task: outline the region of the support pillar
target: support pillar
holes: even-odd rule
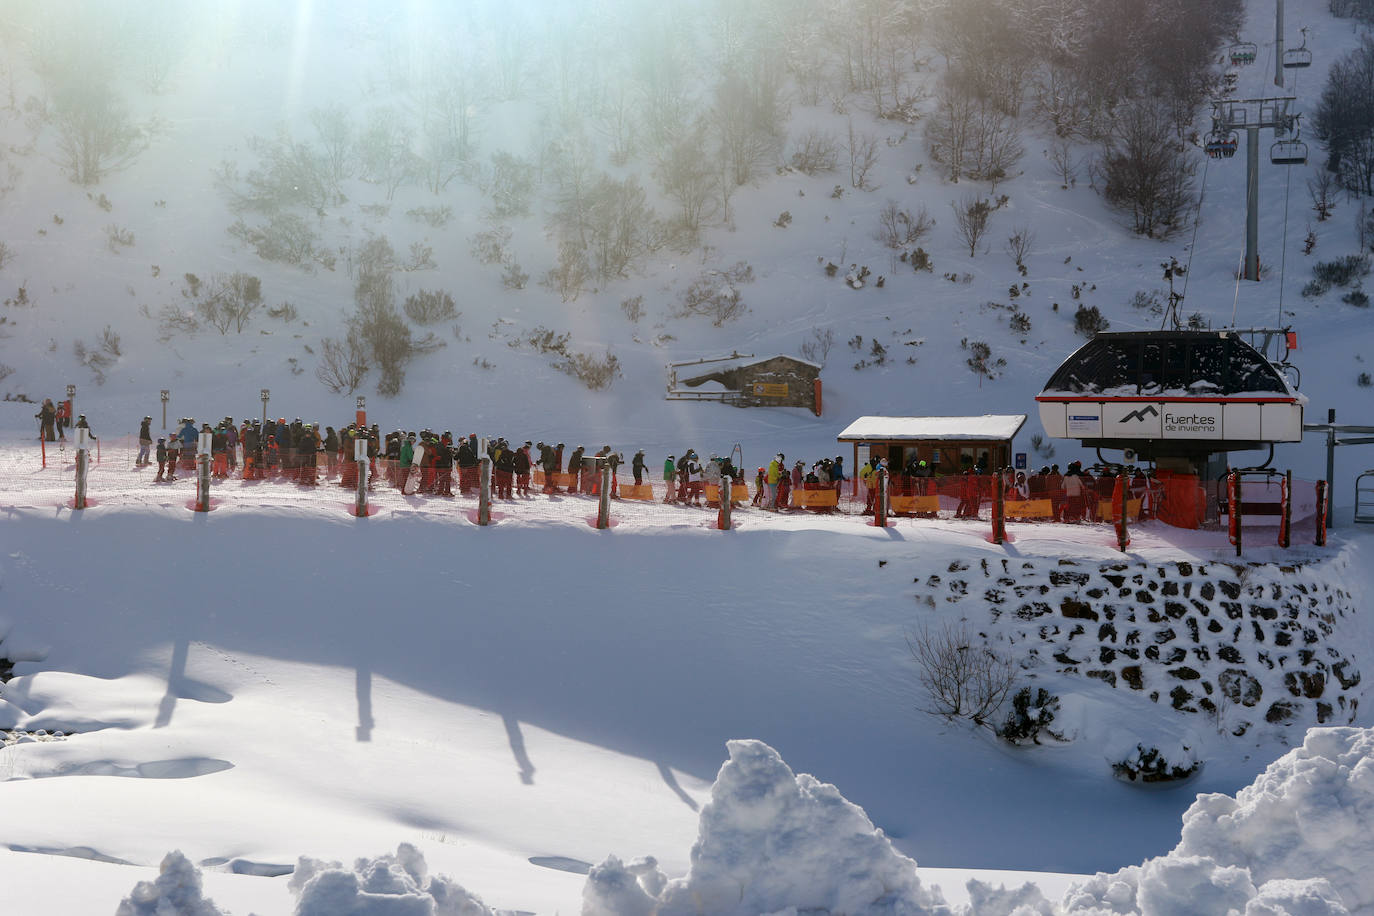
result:
[[[889,490],[888,473],[886,468],[880,468],[876,474],[878,490],[874,503],[874,527],[886,527],[889,510]]]
[[[727,475],[723,475],[719,488],[719,495],[720,501],[717,526],[719,530],[731,530],[732,524],[732,479]]]
[[[1259,281],[1258,227],[1259,183],[1259,126],[1249,126],[1246,130],[1247,158],[1246,189],[1246,243],[1244,263],[1244,280]]]
[[[87,508],[87,478],[89,463],[89,454],[83,443],[78,446],[76,454],[76,487],[74,497],[73,508],[79,510]]]
[[[354,439],[355,453],[354,459],[357,466],[357,484],[355,502],[355,517],[364,518],[368,516],[367,486],[368,482],[368,459],[367,455],[368,443],[366,439]]]

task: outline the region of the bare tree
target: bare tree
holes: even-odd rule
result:
[[[81,185],[97,184],[107,173],[130,166],[149,144],[149,130],[133,121],[124,103],[104,81],[89,80],[82,82],[73,81],[61,86],[55,94],[52,115],[57,132],[58,163],[74,182]]]
[[[817,363],[824,367],[829,353],[835,342],[835,335],[833,329],[827,328],[823,330],[818,328],[812,330],[811,337],[800,344],[800,355],[806,360]]]
[[[1035,235],[1028,223],[1014,229],[1012,236],[1007,239],[1006,248],[1022,275],[1026,276],[1025,258],[1029,256],[1035,241]]]
[[[591,270],[588,264],[585,250],[572,241],[565,239],[560,243],[558,260],[546,274],[540,284],[558,293],[564,302],[575,301],[591,280]]]
[[[408,136],[412,128],[400,112],[390,107],[380,107],[371,112],[367,123],[359,138],[358,147],[364,178],[385,188],[388,202],[393,199],[396,191],[414,178],[420,170],[420,163],[409,147]]]
[[[661,244],[657,218],[646,204],[646,194],[636,178],[631,177],[621,181],[602,174],[592,188],[587,223],[587,251],[597,279],[602,282],[625,277],[639,259],[655,250]]]
[[[1105,145],[1098,164],[1104,182],[1102,193],[1107,202],[1131,215],[1133,231],[1151,237],[1162,237],[1177,229],[1185,212],[1192,205],[1196,164],[1182,143],[1171,137],[1172,125],[1170,112],[1163,106],[1150,100],[1139,100],[1126,105],[1118,116],[1116,133]]]
[[[958,240],[969,248],[969,257],[975,256],[979,245],[987,230],[989,220],[993,207],[989,201],[975,194],[964,195],[958,202],[952,202],[951,207],[955,215],[955,233]]]
[[[934,221],[923,204],[914,216],[908,209],[900,208],[896,200],[889,199],[879,214],[879,227],[874,237],[886,247],[895,251],[920,242],[933,228]]]
[[[618,82],[607,89],[598,109],[594,123],[595,129],[607,140],[609,159],[614,166],[623,167],[628,163],[635,151],[636,120],[630,92],[623,83]]]
[[[657,164],[655,175],[665,195],[678,205],[678,223],[690,235],[695,236],[703,220],[711,215],[712,198],[718,179],[717,173],[705,149],[706,128],[699,120],[669,145]]]
[[[333,191],[337,194],[342,182],[352,177],[355,169],[354,148],[354,129],[348,112],[341,104],[335,103],[325,107],[313,109],[309,116],[320,145],[323,168]]]
[[[264,307],[260,278],[241,272],[228,273],[215,273],[207,282],[191,284],[182,294],[194,299],[196,313],[201,319],[215,327],[223,336],[231,327],[240,334],[253,315]]]
[[[943,165],[949,180],[956,182],[964,175],[974,142],[974,125],[977,103],[972,95],[953,83],[947,81],[941,85],[936,97],[935,109],[926,124],[925,136],[928,152],[933,160]]]
[[[920,708],[929,714],[949,720],[967,719],[981,726],[993,727],[990,723],[1010,693],[1014,684],[1015,670],[1012,662],[994,652],[963,623],[946,622],[937,628],[923,626],[907,638],[908,646],[917,667],[917,677],[926,694],[926,703]]]
[[[786,111],[781,100],[781,68],[758,65],[750,74],[734,71],[727,72],[715,89],[715,98],[709,116],[719,141],[723,158],[729,163],[731,179],[738,185],[748,184],[764,164],[777,156],[785,133]]]
[[[1313,177],[1307,180],[1307,186],[1312,204],[1312,208],[1317,214],[1318,222],[1329,219],[1335,204],[1334,198],[1337,184],[1335,173],[1325,168],[1320,168]]]
[[[356,331],[350,331],[343,342],[330,338],[323,339],[320,361],[316,368],[317,378],[333,393],[352,394],[361,384],[370,368],[367,359],[367,349]]]
[[[851,182],[853,188],[861,190],[876,190],[877,186],[869,183],[867,176],[869,172],[877,162],[879,157],[878,139],[874,134],[866,132],[856,132],[851,117],[847,126],[846,150],[849,158]]]
[[[1078,168],[1078,162],[1073,153],[1072,145],[1065,137],[1055,137],[1046,153],[1047,157],[1061,181],[1061,188],[1067,189],[1075,185]]]

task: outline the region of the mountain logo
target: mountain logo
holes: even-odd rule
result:
[[[1132,412],[1125,415],[1119,422],[1124,423],[1134,420],[1141,422],[1145,422],[1148,416],[1159,416],[1158,410],[1152,405]]]

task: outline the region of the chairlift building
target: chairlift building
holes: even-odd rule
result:
[[[837,442],[851,444],[853,451],[851,473],[856,472],[862,462],[874,455],[887,459],[889,468],[896,472],[914,455],[930,464],[937,473],[954,474],[971,467],[998,469],[1012,465],[1013,440],[1026,421],[1026,415],[984,415],[961,417],[901,417],[867,416],[858,418],[837,436]]]
[[[1165,469],[1206,474],[1209,457],[1218,453],[1259,449],[1302,440],[1305,397],[1297,392],[1283,372],[1234,331],[1177,331],[1100,333],[1073,354],[1055,372],[1037,398],[1042,423],[1049,437],[1077,439],[1087,448],[1127,449]]]

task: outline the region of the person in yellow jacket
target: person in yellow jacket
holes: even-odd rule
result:
[[[783,474],[787,473],[785,462],[785,457],[782,453],[778,453],[768,466],[767,477],[768,496],[767,501],[767,508],[777,509],[778,482]]]
[[[865,505],[864,514],[872,514],[874,510],[874,504],[876,492],[877,462],[876,456],[861,467],[858,476],[865,488]]]

